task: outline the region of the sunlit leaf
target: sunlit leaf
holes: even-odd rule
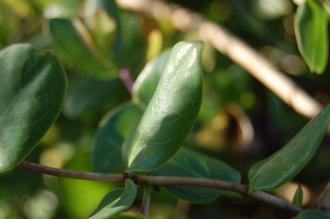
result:
[[[77,118],[87,112],[94,111],[102,112],[103,111],[107,111],[113,107],[129,99],[129,95],[125,87],[120,79],[114,79],[110,81],[103,81],[95,80],[91,78],[85,78],[76,85],[68,95],[65,105],[64,112],[68,117],[73,118]]]
[[[71,65],[78,69],[83,73],[88,74],[91,76],[103,79],[110,79],[116,77],[117,73],[116,68],[112,62],[105,58],[101,56],[93,44],[91,37],[84,27],[82,23],[78,20],[73,21],[65,19],[60,18],[57,18],[49,20],[48,29],[52,41],[55,47],[59,53],[69,65]]]
[[[37,51],[27,44],[18,44],[9,47],[0,52],[0,154],[0,172],[8,171],[15,166],[30,153],[58,116],[61,108],[66,88],[66,77],[63,68],[54,56],[50,54]]]
[[[143,112],[138,108],[131,104],[127,104],[120,107],[111,113],[103,122],[97,133],[93,151],[92,156],[92,161],[94,166],[97,171],[106,172],[123,172],[127,166],[126,166],[122,160],[122,147],[124,140],[128,137],[130,133],[135,127],[138,122],[142,116]]]
[[[161,54],[157,57],[150,61],[144,68],[139,75],[134,84],[132,96],[133,96],[133,102],[142,107],[142,108],[146,108],[146,107],[150,101],[156,89],[162,73],[164,69],[166,63],[170,54],[171,50],[166,50]]]
[[[330,219],[330,215],[329,213],[321,212],[323,211],[310,210],[306,210],[302,212],[296,216],[291,219]]]
[[[303,190],[301,186],[302,185],[298,185],[297,189],[296,190],[293,198],[292,203],[299,206],[302,205],[303,201]]]
[[[175,155],[172,159],[165,163],[162,167],[155,171],[156,175],[165,176],[176,176],[191,177],[213,179],[221,180],[239,183],[241,178],[240,173],[228,165],[221,161],[207,156],[197,152],[192,151],[191,149],[181,148]],[[180,198],[190,201],[194,203],[204,203],[211,202],[220,195],[226,195],[230,194],[229,192],[222,190],[203,187],[187,186],[167,186],[166,189]]]
[[[321,73],[323,72],[327,64],[328,60],[328,16],[326,11],[323,7],[318,1],[312,0],[306,0],[303,4],[299,5],[296,15],[295,20],[295,32],[299,49],[301,53],[308,65],[312,72]]]
[[[298,134],[281,149],[266,159],[259,162],[252,167],[249,172],[249,176],[250,188],[256,190],[271,190],[290,180],[300,172],[315,154],[327,129],[330,119],[330,105],[328,105],[312,120],[302,128]]]
[[[116,53],[120,53],[121,47],[121,40],[119,12],[118,8],[116,4],[116,1],[112,0],[86,0],[84,6],[85,16],[85,20],[87,24],[91,30],[93,36],[98,47],[104,54],[108,54],[112,49]]]
[[[135,130],[124,143],[123,154],[128,167],[129,171],[149,171],[158,167],[171,158],[180,147],[191,129],[193,125],[201,104],[202,88],[202,77],[200,64],[201,44],[181,42],[174,46],[155,92],[144,114]]]
[[[117,214],[126,210],[132,205],[135,199],[137,193],[137,189],[136,186],[133,181],[129,180],[125,180],[125,188],[119,188],[115,189],[111,192],[106,195],[101,202],[98,207],[95,211],[89,218],[90,219],[106,219]]]

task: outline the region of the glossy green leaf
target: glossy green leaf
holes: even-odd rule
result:
[[[295,32],[299,49],[301,53],[308,65],[312,72],[321,73],[323,72],[327,64],[328,60],[328,16],[326,11],[323,7],[318,1],[312,0],[307,0],[299,6],[296,14],[295,21]]]
[[[50,54],[37,51],[27,44],[19,44],[8,47],[0,52],[0,152],[0,172],[9,171],[28,155],[58,116],[61,108],[66,88],[66,77],[63,68],[54,56]]]
[[[137,193],[137,189],[136,186],[133,181],[132,181],[128,179],[125,182],[125,188],[118,188],[107,194],[103,199],[95,211],[89,218],[90,219],[106,219],[117,214],[126,210],[132,205],[135,199]]]
[[[163,176],[176,176],[191,177],[213,179],[223,180],[231,182],[240,183],[241,176],[239,172],[228,165],[221,161],[191,150],[192,149],[181,148],[175,155],[172,159],[165,163],[162,167],[155,171],[156,175]],[[202,187],[190,186],[167,186],[166,189],[180,198],[187,200],[194,203],[204,203],[211,202],[220,195],[227,195],[231,194],[227,191]]]
[[[113,107],[129,99],[129,95],[125,87],[120,79],[114,79],[110,81],[101,81],[95,80],[91,78],[85,78],[76,85],[68,95],[65,104],[64,111],[65,115],[71,118],[77,118],[87,112],[96,111],[101,112],[105,112],[109,110]]]
[[[105,58],[101,56],[94,46],[90,36],[89,37],[88,31],[84,31],[84,27],[82,23],[78,20],[73,21],[65,19],[59,18],[49,20],[48,29],[53,43],[55,47],[59,53],[65,60],[68,64],[73,66],[83,73],[89,74],[91,76],[96,77],[102,79],[110,79],[116,77],[117,73],[116,68],[112,62]],[[79,26],[79,30],[78,31],[77,26]]]
[[[104,172],[123,172],[127,167],[122,159],[122,147],[124,140],[128,137],[130,133],[135,127],[142,116],[143,113],[142,110],[131,104],[127,104],[120,107],[111,113],[103,122],[97,133],[93,151],[92,156],[92,161],[94,166],[97,171]]]
[[[164,69],[166,63],[170,54],[171,50],[166,50],[161,54],[157,57],[150,61],[143,69],[134,83],[132,96],[133,100],[134,103],[142,107],[142,108],[146,108],[152,97],[156,89],[162,73]]]
[[[144,114],[135,130],[125,142],[123,149],[123,155],[129,171],[149,171],[157,168],[172,157],[180,147],[189,133],[193,125],[201,104],[202,88],[202,73],[200,63],[201,45],[196,43],[179,42],[172,50],[159,83],[153,96]]]
[[[311,210],[306,210],[300,213],[296,216],[291,219],[330,219],[330,215],[329,213],[321,212],[323,211]]]
[[[303,202],[303,191],[301,185],[298,185],[298,186],[295,192],[292,202],[294,205],[301,206]]]
[[[271,190],[290,180],[299,173],[315,154],[327,129],[330,119],[330,105],[328,105],[312,120],[302,128],[298,134],[292,139],[281,149],[266,159],[255,164],[249,171],[249,176],[250,188],[256,190]]]

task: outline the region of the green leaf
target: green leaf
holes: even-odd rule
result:
[[[117,214],[126,210],[132,205],[135,199],[137,193],[137,189],[136,186],[133,181],[132,181],[128,179],[125,182],[125,188],[118,188],[107,194],[103,199],[95,211],[89,218],[90,219],[106,219]]]
[[[104,172],[123,172],[127,167],[122,159],[122,147],[124,140],[128,137],[130,133],[135,127],[138,123],[143,113],[140,109],[135,106],[131,104],[127,104],[120,107],[111,113],[103,122],[97,133],[93,151],[92,154],[92,161],[94,166],[97,171]]]
[[[156,90],[147,108],[136,129],[124,143],[123,152],[124,159],[127,164],[129,171],[149,171],[157,168],[172,157],[180,147],[189,133],[193,125],[201,104],[202,90],[202,73],[200,63],[201,45],[196,43],[179,42],[172,50],[168,61]]]
[[[307,63],[312,72],[321,73],[324,71],[328,61],[328,16],[326,11],[318,1],[314,0],[307,0],[299,6],[296,14],[295,21],[295,32],[297,40],[299,50]]]
[[[191,177],[212,179],[223,180],[231,182],[239,183],[241,178],[240,173],[228,165],[221,161],[191,150],[186,148],[181,148],[175,155],[172,159],[165,163],[162,167],[155,171],[155,174],[161,176],[176,176]],[[166,189],[180,198],[187,200],[194,203],[207,203],[212,201],[220,195],[227,195],[231,194],[230,192],[223,190],[192,186],[167,186]]]
[[[306,210],[302,212],[296,216],[291,219],[330,219],[330,215],[329,213],[321,212],[323,211],[311,210]]]
[[[292,202],[294,205],[301,206],[303,202],[303,191],[301,185],[298,185],[298,186],[295,192]]]
[[[38,52],[29,45],[25,44],[19,44],[8,47],[0,52],[0,152],[0,172],[8,171],[14,167],[30,153],[48,129],[58,116],[61,108],[66,88],[66,77],[63,68],[54,56],[48,53]]]
[[[65,19],[59,18],[49,20],[48,29],[53,43],[55,47],[59,53],[65,60],[68,64],[73,66],[82,72],[94,77],[102,79],[110,79],[116,77],[117,70],[113,63],[103,57],[96,49],[92,42],[91,37],[85,29],[82,23],[78,20],[73,21]]]
[[[120,27],[119,10],[117,6],[116,1],[112,0],[86,0],[85,3],[85,20],[91,30],[92,34],[99,49],[104,53],[110,52],[112,46],[115,53],[121,53],[121,44]]]
[[[65,115],[71,118],[77,118],[87,112],[94,111],[107,111],[113,107],[129,99],[129,95],[125,87],[120,79],[114,79],[110,81],[101,81],[95,80],[91,78],[85,78],[78,83],[72,90],[68,95],[65,105],[64,110]]]
[[[132,94],[133,102],[138,105],[145,109],[150,101],[156,89],[162,73],[164,69],[166,63],[170,54],[171,50],[166,50],[161,54],[157,57],[150,61],[143,69],[137,78],[134,84]]]
[[[301,129],[299,133],[281,149],[266,159],[259,162],[252,167],[249,172],[249,176],[250,188],[256,190],[271,190],[290,180],[299,173],[315,154],[327,129],[330,119],[330,103],[317,116]]]

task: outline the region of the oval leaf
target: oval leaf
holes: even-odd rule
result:
[[[82,31],[85,30],[83,24],[79,20],[73,21],[65,19],[60,18],[57,18],[49,20],[48,29],[53,43],[55,47],[59,53],[65,60],[70,65],[72,65],[78,69],[82,72],[101,79],[110,79],[116,77],[116,73],[117,71],[115,67],[111,62],[100,56],[100,55],[91,41],[91,36],[89,36],[87,31]],[[81,30],[79,33],[76,27],[78,26]]]
[[[65,105],[64,110],[65,115],[71,118],[77,118],[85,113],[89,111],[107,111],[113,107],[129,99],[129,95],[125,87],[120,79],[116,79],[109,81],[101,81],[95,80],[91,78],[85,78],[76,85],[68,95]]]
[[[249,172],[250,189],[261,190],[271,190],[290,180],[299,173],[315,154],[327,129],[330,119],[330,105],[327,105],[317,116],[301,129],[299,133],[280,150],[275,153],[268,158],[254,165]]]
[[[291,219],[330,219],[330,214],[320,211],[312,210],[311,210],[306,210],[302,212],[293,218]]]
[[[292,202],[294,205],[301,206],[303,202],[303,190],[301,186],[302,185],[298,185],[298,186],[295,192]]]
[[[124,141],[129,135],[132,130],[133,130],[143,114],[142,110],[131,104],[127,104],[122,106],[116,110],[109,116],[105,120],[99,129],[97,133],[93,151],[92,154],[92,162],[94,166],[97,171],[106,172],[123,172],[127,167],[122,159],[122,146]]]
[[[318,1],[312,0],[307,0],[298,7],[297,13],[295,19],[295,32],[297,40],[299,50],[307,63],[309,67],[312,72],[321,73],[323,72],[327,64],[328,60],[328,16],[326,11]]]
[[[138,105],[145,109],[150,101],[156,89],[162,73],[164,69],[166,63],[170,54],[171,50],[166,50],[161,54],[157,57],[150,61],[143,69],[137,78],[134,84],[132,94],[133,102]]]
[[[181,148],[175,155],[172,159],[165,163],[162,167],[155,171],[155,174],[161,176],[176,176],[191,177],[213,179],[223,180],[238,183],[240,182],[241,177],[240,173],[228,165],[221,161],[193,151],[185,148]],[[220,195],[227,195],[231,193],[223,190],[192,186],[167,186],[166,189],[180,198],[187,200],[194,203],[204,203],[211,202]]]
[[[147,108],[136,129],[124,143],[123,154],[128,167],[129,171],[149,171],[158,167],[173,156],[182,144],[185,138],[189,133],[193,125],[201,104],[202,88],[202,73],[200,65],[201,44],[181,42],[174,46],[172,50],[168,61],[156,90]]]
[[[137,191],[136,185],[135,185],[133,181],[132,181],[128,179],[125,182],[125,188],[118,188],[107,194],[103,199],[95,211],[89,218],[90,219],[106,219],[117,214],[126,210],[132,205],[136,197]]]
[[[28,155],[58,116],[61,108],[66,88],[66,78],[65,73],[61,65],[53,55],[46,53],[40,53],[27,44],[17,44],[9,47],[0,52],[0,58],[0,158],[0,172],[8,171],[15,166]]]

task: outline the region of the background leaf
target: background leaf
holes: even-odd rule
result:
[[[103,112],[107,111],[113,107],[129,99],[129,95],[125,87],[120,79],[114,79],[110,81],[101,81],[90,78],[85,78],[78,82],[78,83],[72,90],[68,95],[65,105],[64,110],[65,115],[71,118],[77,118],[87,112],[94,111]],[[117,95],[119,93],[122,95]]]
[[[202,79],[200,63],[201,45],[193,43],[179,42],[173,48],[157,88],[145,112],[136,129],[125,142],[123,150],[129,152],[123,154],[126,162],[130,171],[148,171],[156,168],[172,157],[182,144],[192,127],[200,107],[202,92]]]
[[[318,1],[312,0],[306,0],[303,4],[299,5],[296,15],[295,20],[295,32],[299,49],[301,53],[308,65],[312,72],[321,73],[324,71],[328,61],[328,16],[326,11],[323,7]]]
[[[302,212],[296,216],[291,219],[330,219],[330,215],[324,212],[313,210],[306,210]]]
[[[279,186],[288,181],[298,174],[311,159],[316,152],[327,129],[330,119],[330,103],[312,120],[302,128],[300,132],[281,149],[266,159],[259,162],[252,167],[249,172],[249,176],[250,188],[256,190],[271,190]]]
[[[142,110],[135,106],[131,104],[127,104],[120,107],[111,113],[103,122],[97,133],[93,151],[92,154],[92,161],[94,166],[97,171],[106,172],[123,172],[127,166],[125,164],[122,159],[122,147],[123,143],[126,138],[134,128],[142,116]]]
[[[116,77],[117,73],[117,69],[108,59],[104,59],[98,52],[95,48],[92,41],[91,42],[91,37],[87,31],[81,31],[77,30],[76,27],[71,20],[60,18],[57,18],[49,20],[48,28],[51,39],[55,47],[61,56],[64,60],[78,69],[83,73],[88,74],[91,76],[96,77],[100,79],[110,79]],[[79,27],[84,30],[84,26],[79,20],[75,20],[76,23],[80,24]],[[84,41],[83,39],[89,39]]]
[[[176,176],[191,177],[213,179],[224,180],[226,181],[239,183],[241,178],[240,173],[228,165],[221,161],[191,150],[186,148],[180,148],[173,158],[167,162],[159,169],[155,171],[155,174],[161,176]],[[180,198],[187,200],[194,203],[204,203],[211,202],[220,195],[226,195],[231,194],[227,191],[202,187],[190,186],[167,186],[166,189]]]
[[[119,188],[115,189],[111,192],[106,195],[101,202],[98,207],[95,211],[89,218],[90,219],[106,219],[128,209],[133,203],[135,199],[137,192],[136,186],[133,181],[132,181],[128,179],[125,182],[125,188]]]
[[[0,54],[0,156],[0,172],[7,171],[15,166],[29,154],[57,117],[60,111],[65,93],[66,87],[66,78],[65,73],[62,67],[54,56],[50,54],[38,52],[30,46],[26,44],[17,44],[4,49]]]
[[[164,69],[166,63],[170,54],[171,50],[166,50],[161,54],[157,57],[150,61],[143,69],[137,78],[134,84],[133,88],[132,99],[133,97],[133,102],[138,105],[145,109],[150,101],[156,89],[162,73]]]

